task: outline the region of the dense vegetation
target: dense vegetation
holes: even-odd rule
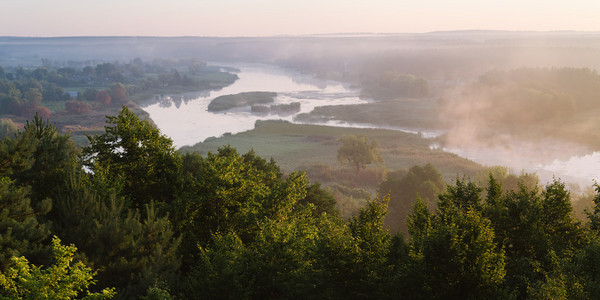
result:
[[[255,113],[264,114],[291,115],[300,112],[301,108],[301,102],[294,102],[287,104],[272,104],[268,106],[264,105],[251,105],[251,112]]]
[[[181,154],[173,148],[171,140],[124,107],[117,116],[108,117],[105,133],[90,137],[90,145],[82,149],[75,147],[69,136],[58,133],[56,127],[36,117],[16,134],[0,140],[0,296],[5,297],[28,297],[35,286],[36,295],[65,295],[66,299],[84,296],[114,298],[119,299],[262,298],[408,298],[412,299],[473,298],[523,299],[528,298],[595,298],[600,276],[596,267],[599,246],[600,187],[596,186],[597,194],[585,224],[573,217],[570,195],[561,181],[555,181],[544,187],[529,181],[509,189],[507,179],[490,175],[484,186],[459,177],[453,185],[443,186],[438,172],[431,165],[411,168],[407,173],[390,176],[380,187],[380,196],[370,200],[354,215],[347,219],[340,217],[332,197],[317,184],[310,185],[303,171],[284,175],[275,162],[262,159],[253,152],[239,154],[234,148],[225,147],[204,156],[194,153]],[[401,225],[387,222],[388,204],[392,207],[410,206],[406,224],[407,236],[384,224]],[[56,284],[47,278],[55,278],[62,289],[52,289]]]
[[[227,134],[218,138],[210,138],[193,146],[180,147],[180,152],[197,152],[205,155],[209,152],[215,152],[224,145],[230,145],[242,152],[253,150],[262,157],[273,157],[284,173],[304,170],[312,181],[321,183],[323,187],[334,196],[341,214],[346,218],[359,210],[369,197],[375,197],[381,181],[385,179],[386,175],[408,169],[415,165],[424,165],[430,162],[441,174],[445,181],[453,181],[459,173],[473,177],[484,170],[483,166],[451,153],[430,147],[432,140],[424,138],[420,135],[393,130],[362,128],[349,128],[304,124],[296,124],[279,121],[258,121],[253,130],[236,134]],[[340,150],[340,138],[351,136],[364,136],[379,143],[379,152],[383,160],[378,164],[374,163],[359,171],[348,165],[337,162],[336,157]]]
[[[236,80],[237,76],[195,59],[169,60],[156,60],[145,62],[138,58],[126,63],[115,62],[95,63],[89,61],[60,65],[48,60],[43,60],[43,65],[35,68],[0,68],[0,118],[9,119],[20,125],[36,113],[45,119],[52,118],[62,132],[73,132],[78,144],[84,144],[84,133],[92,133],[101,131],[105,115],[116,115],[122,105],[127,104],[135,108],[134,103],[145,101],[166,93],[177,93],[191,91],[219,89],[230,84]],[[140,109],[136,109],[136,113],[143,113]]]
[[[413,75],[399,73],[398,71],[388,71],[372,76],[373,78],[362,78],[361,87],[362,87],[361,96],[378,100],[390,100],[402,97],[416,97],[421,98],[430,96],[431,93],[429,84],[427,80]]]

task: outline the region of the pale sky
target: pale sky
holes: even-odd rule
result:
[[[550,31],[559,30],[600,31],[600,0],[504,0],[500,1],[476,0],[312,0],[76,0],[0,0],[0,36],[260,36],[363,32],[382,33],[413,33],[448,30],[517,30]]]

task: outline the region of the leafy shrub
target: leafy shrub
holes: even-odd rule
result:
[[[78,101],[67,101],[65,104],[66,109],[68,113],[73,114],[86,114],[90,112],[90,105],[87,103],[82,102]]]

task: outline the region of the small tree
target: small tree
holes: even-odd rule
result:
[[[379,144],[377,140],[369,141],[367,137],[362,135],[346,135],[338,140],[343,145],[338,149],[337,158],[340,163],[348,164],[353,167],[358,171],[362,168],[366,168],[367,165],[374,163],[380,164],[384,162],[379,152]]]
[[[73,114],[86,114],[90,112],[90,105],[87,103],[80,101],[69,101],[65,102],[65,107],[68,113]]]
[[[107,91],[105,90],[101,90],[97,92],[95,97],[95,101],[101,103],[106,106],[110,105],[111,101],[111,97]]]
[[[116,83],[110,86],[110,88],[109,93],[112,100],[113,104],[120,105],[126,104],[127,100],[126,93],[126,89],[124,85],[120,83]]]

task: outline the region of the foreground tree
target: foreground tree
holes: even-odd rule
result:
[[[439,196],[438,209],[435,216],[431,216],[423,203],[419,201],[409,219],[409,230],[411,234],[410,255],[413,261],[406,275],[416,274],[423,280],[421,293],[425,292],[430,297],[435,299],[456,298],[483,298],[498,297],[506,273],[505,268],[505,252],[495,244],[494,230],[490,221],[482,216],[479,208],[481,204],[480,191],[482,190],[473,184],[458,180],[455,186],[448,186],[447,191]]]
[[[153,203],[144,205],[143,211],[127,207],[124,197],[115,195],[114,190],[105,190],[104,183],[95,183],[95,176],[78,169],[71,171],[66,179],[67,183],[61,190],[53,208],[53,228],[67,242],[76,244],[90,265],[98,270],[98,287],[114,287],[118,293],[117,299],[136,299],[157,285],[169,285],[176,281],[180,265],[180,260],[177,251],[181,240],[174,235],[171,223],[166,216],[159,217]]]
[[[84,165],[94,172],[105,175],[107,180],[120,183],[123,187],[118,193],[129,199],[134,207],[140,209],[154,200],[161,209],[171,202],[177,187],[178,171],[181,164],[180,157],[174,148],[172,140],[162,134],[146,120],[141,120],[124,105],[118,116],[107,116],[107,123],[111,126],[105,126],[105,133],[100,135],[88,136],[90,145],[83,149]]]
[[[31,265],[25,257],[12,257],[15,265],[0,275],[0,286],[3,288],[0,291],[0,299],[111,299],[115,294],[114,289],[104,289],[98,293],[91,293],[87,290],[95,282],[93,278],[95,274],[92,270],[81,262],[77,262],[73,263],[74,255],[77,249],[73,246],[62,246],[59,238],[55,237],[52,241],[52,245],[55,262],[54,264],[44,269],[38,266]]]
[[[76,160],[79,150],[75,145],[68,134],[60,134],[57,127],[49,122],[44,120],[36,114],[32,120],[26,122],[24,129],[17,137],[18,142],[29,144],[31,151],[31,156],[32,162],[31,166],[18,173],[11,175],[17,183],[23,186],[30,186],[32,190],[31,198],[35,205],[47,198],[54,198],[57,188],[62,184],[65,177],[65,172],[71,168],[71,164]]]
[[[181,174],[183,181],[182,191],[173,207],[173,222],[183,234],[182,251],[187,264],[195,260],[198,245],[205,246],[210,242],[214,234],[223,234],[234,233],[245,243],[252,242],[260,231],[260,225],[271,219],[283,218],[292,212],[297,201],[305,197],[307,181],[303,173],[293,173],[286,180],[280,179],[279,168],[273,168],[248,155],[241,156],[231,146],[218,149],[217,153],[209,153],[205,159],[198,154],[185,154]]]
[[[8,177],[0,177],[0,271],[5,270],[11,263],[10,259],[15,256],[19,257],[25,255],[37,263],[47,263],[48,250],[44,243],[50,233],[48,226],[38,222],[37,215],[42,215],[47,213],[50,209],[50,201],[48,200],[34,207],[31,206],[29,195],[29,189],[17,187]]]

